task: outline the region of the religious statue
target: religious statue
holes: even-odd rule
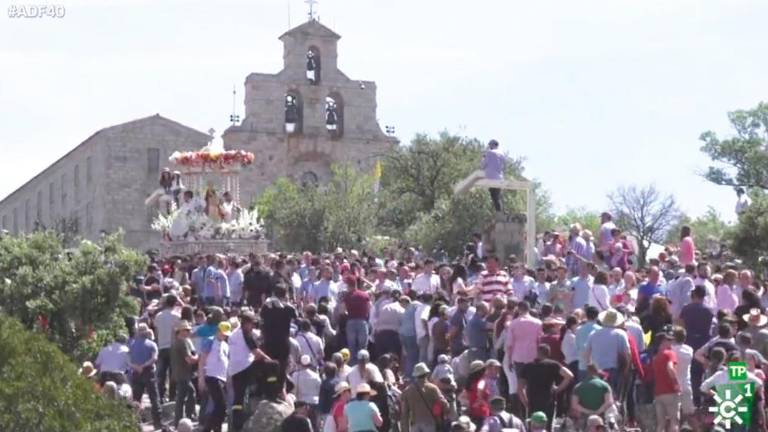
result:
[[[174,200],[172,191],[173,185],[173,180],[171,172],[168,168],[164,168],[162,171],[158,182],[160,187],[153,192],[145,201],[145,205],[156,207],[158,211],[164,215],[167,215],[171,213]]]
[[[185,189],[181,179],[182,176],[180,171],[174,171],[172,175],[172,181],[170,190],[173,197],[173,200],[177,208],[180,206],[180,200],[181,194]]]
[[[241,209],[239,205],[234,202],[232,195],[228,190],[223,193],[223,203],[221,203],[221,206],[224,222],[231,222],[238,219],[241,213]]]
[[[206,192],[205,199],[205,213],[212,222],[216,223],[220,223],[223,219],[224,215],[221,207],[221,203],[219,198],[213,188],[209,188]]]
[[[317,84],[317,78],[318,64],[313,52],[308,50],[307,54],[306,73],[307,78],[311,84]]]

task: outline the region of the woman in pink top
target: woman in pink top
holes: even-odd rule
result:
[[[690,264],[695,264],[695,245],[691,233],[691,228],[685,224],[681,229],[678,253],[678,257],[681,267]]]
[[[717,308],[721,310],[725,309],[733,312],[738,304],[738,297],[732,290],[738,276],[737,272],[733,270],[727,270],[723,277],[723,282],[716,289]]]

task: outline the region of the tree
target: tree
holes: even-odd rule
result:
[[[571,225],[577,223],[581,225],[582,229],[591,231],[595,236],[598,232],[600,227],[600,216],[599,212],[589,210],[582,207],[578,208],[570,208],[561,214],[553,215],[544,221],[544,224],[537,224],[537,229],[541,232],[546,230],[567,231]]]
[[[78,375],[75,365],[59,350],[39,333],[26,330],[22,324],[4,314],[0,314],[0,383],[0,430],[6,431],[115,432],[133,432],[137,430],[138,420],[129,408],[114,401],[106,400],[95,392],[92,384]]]
[[[768,196],[764,193],[752,193],[753,200],[751,204],[739,217],[738,223],[728,235],[731,251],[743,260],[745,264],[752,268],[764,270],[768,269],[768,242],[764,241],[768,238]]]
[[[714,207],[709,206],[704,214],[696,218],[692,218],[683,214],[677,224],[669,230],[665,243],[676,245],[679,241],[679,235],[681,226],[686,225],[690,227],[697,244],[698,249],[709,252],[717,252],[713,248],[719,248],[720,243],[726,241],[732,229],[733,228],[723,221],[720,215]]]
[[[702,149],[716,164],[709,167],[704,174],[705,178],[716,184],[736,187],[768,189],[768,104],[761,102],[757,107],[749,110],[737,110],[728,114],[730,122],[736,132],[734,136],[721,140],[713,131],[708,131],[701,134],[700,138],[704,143]]]
[[[441,199],[450,199],[453,194],[453,186],[478,168],[485,148],[479,140],[451,134],[443,130],[436,138],[423,134],[416,135],[408,146],[398,147],[384,157],[381,182],[383,194],[379,219],[381,225],[399,231],[406,229],[424,213],[430,213]],[[513,158],[508,170],[508,175],[516,176],[522,172],[521,160]]]
[[[146,264],[146,258],[122,245],[122,233],[106,236],[97,242],[81,241],[76,248],[66,249],[62,237],[50,231],[21,236],[1,236],[0,241],[0,311],[17,319],[28,328],[39,328],[67,354],[81,360],[93,354],[103,342],[114,337],[118,331],[125,329],[124,316],[137,314],[136,304],[128,289],[135,275],[142,272]]]
[[[273,248],[284,250],[301,251],[305,250],[318,251],[322,248],[322,227],[324,223],[325,211],[320,201],[320,195],[315,186],[309,186],[303,187],[286,178],[281,178],[263,192],[255,204],[264,220],[268,235],[273,241]]]
[[[374,233],[377,205],[373,188],[374,182],[372,176],[361,173],[348,166],[333,166],[332,177],[328,184],[317,186],[301,186],[288,179],[281,179],[265,191],[257,201],[256,205],[263,216],[268,228],[281,249],[296,251],[309,250],[317,252],[331,250],[337,247],[360,247],[368,236]]]
[[[639,265],[644,265],[647,251],[651,244],[663,242],[668,232],[680,219],[681,213],[672,195],[663,195],[653,184],[640,188],[633,186],[627,188],[621,187],[608,195],[615,221],[617,225],[627,231],[637,239],[639,256],[638,257]]]
[[[441,233],[446,234],[451,232],[462,236],[460,240],[452,237],[443,239],[446,245],[468,241],[473,231],[479,231],[493,212],[489,206],[486,213],[477,211],[488,207],[488,192],[484,191],[486,197],[480,197],[480,191],[471,198],[453,198],[453,186],[479,168],[486,147],[480,140],[442,132],[436,138],[423,134],[416,135],[409,145],[398,147],[384,157],[381,182],[382,190],[379,197],[378,226],[381,233],[394,237],[402,237],[406,231],[412,234],[404,236],[410,241],[417,241],[426,248],[435,241],[422,242]],[[536,194],[537,224],[545,223],[551,215],[551,206],[549,195],[538,183],[534,182]],[[522,193],[504,192],[504,206],[509,211],[524,211]],[[464,202],[481,203],[481,207],[472,207],[470,213],[455,213],[453,219],[444,220],[444,215],[451,205],[459,205]],[[509,178],[520,178],[523,173],[523,159],[511,158],[505,174]],[[423,232],[429,225],[439,230],[432,233]],[[440,226],[435,223],[442,219]],[[444,224],[454,224],[450,228]],[[434,210],[439,213],[431,215]]]

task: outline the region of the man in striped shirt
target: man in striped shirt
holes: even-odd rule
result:
[[[486,302],[490,302],[498,295],[508,296],[511,292],[510,278],[507,273],[499,268],[498,258],[494,255],[488,255],[486,258],[486,270],[481,272],[476,283],[476,290],[480,295],[482,300]]]

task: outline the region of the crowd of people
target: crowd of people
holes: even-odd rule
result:
[[[226,422],[230,431],[270,431],[385,432],[607,430],[709,430],[714,390],[729,379],[724,367],[731,361],[746,361],[749,381],[755,383],[750,430],[765,430],[763,387],[768,346],[768,292],[751,271],[733,263],[712,261],[697,251],[690,228],[682,228],[680,242],[641,267],[625,235],[605,212],[596,238],[576,224],[564,233],[548,233],[541,239],[534,267],[513,256],[500,258],[487,251],[478,235],[467,245],[465,254],[451,262],[438,262],[414,249],[386,250],[379,256],[342,249],[326,254],[181,257],[152,263],[134,293],[142,306],[142,316],[129,318],[126,331],[82,369],[108,396],[136,404],[148,393],[154,427],[189,431],[194,420],[206,431],[220,431]],[[176,401],[173,425],[162,425],[161,406],[166,401]]]

